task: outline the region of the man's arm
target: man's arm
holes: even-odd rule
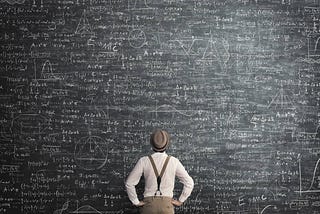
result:
[[[194,186],[194,182],[192,178],[191,178],[186,170],[179,160],[178,161],[177,169],[176,171],[176,175],[180,181],[183,185],[183,189],[178,201],[176,204],[176,206],[181,206],[184,201],[189,197],[192,191]],[[173,200],[173,204],[175,205],[175,203]],[[179,203],[180,201],[181,203],[181,204]]]
[[[179,200],[172,199],[171,203],[175,206],[180,206],[184,203],[179,201]]]
[[[135,186],[138,184],[143,173],[143,171],[142,160],[140,159],[135,166],[129,175],[125,183],[126,188],[128,196],[130,200],[134,205],[138,206],[142,206],[144,204],[140,204],[144,202],[140,202],[137,196],[136,190]]]

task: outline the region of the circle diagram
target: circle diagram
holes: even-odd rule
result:
[[[137,48],[139,48],[143,46],[144,44],[145,46],[146,38],[145,32],[140,29],[136,29],[132,30],[129,34],[129,38],[128,36],[129,43],[132,47]]]
[[[74,155],[76,163],[82,168],[88,170],[94,170],[102,168],[106,163],[107,162],[108,154],[108,144],[101,138],[97,136],[88,136],[90,137],[85,137],[80,139],[78,143],[76,144],[74,152]]]

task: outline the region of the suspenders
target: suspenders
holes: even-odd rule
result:
[[[161,196],[162,194],[160,190],[160,187],[161,179],[164,173],[170,158],[170,156],[167,156],[167,157],[160,173],[160,176],[159,174],[154,161],[152,157],[151,156],[150,154],[148,157],[152,165],[154,171],[157,178],[157,182],[158,188],[156,192],[155,191],[155,195],[156,195],[158,191],[159,192]]]

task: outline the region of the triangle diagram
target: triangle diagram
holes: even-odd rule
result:
[[[211,39],[208,42],[203,54],[202,59],[217,59],[217,52],[215,44],[216,42]]]
[[[84,10],[77,26],[75,33],[78,34],[86,35],[90,34],[89,35],[93,34],[92,31],[92,30],[86,15],[86,10]]]
[[[285,109],[295,109],[295,108],[291,99],[285,92],[283,88],[281,87],[280,91],[274,96],[268,107],[268,108]]]

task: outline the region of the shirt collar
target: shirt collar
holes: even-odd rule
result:
[[[162,152],[155,152],[152,154],[158,156],[165,155],[166,155],[166,151]]]

